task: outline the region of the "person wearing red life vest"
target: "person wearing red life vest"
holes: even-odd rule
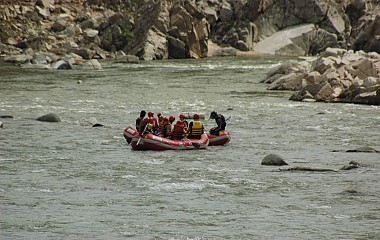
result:
[[[169,123],[171,127],[172,132],[173,130],[174,124],[173,124],[175,120],[175,117],[174,116],[170,116],[169,119]]]
[[[157,119],[154,117],[154,113],[149,111],[147,120],[150,125],[148,125],[149,127],[149,131],[155,133],[157,132],[159,128]]]
[[[198,114],[194,114],[193,116],[193,120],[189,125],[189,138],[200,139],[202,134],[204,133],[204,128],[203,123],[199,120],[199,116]]]
[[[185,115],[184,114],[180,114],[179,119],[180,117],[180,121],[184,124],[184,128],[187,133],[188,131],[189,124],[188,121],[186,119]]]
[[[172,135],[172,139],[176,140],[180,140],[184,138],[186,132],[185,129],[184,125],[182,121],[178,120],[174,126],[173,129]]]

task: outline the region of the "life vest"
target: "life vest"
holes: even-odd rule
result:
[[[172,136],[175,137],[183,137],[184,131],[184,127],[183,123],[179,124],[175,124],[173,129]]]
[[[188,128],[189,124],[186,120],[182,121],[182,123],[183,123],[185,128]]]
[[[158,125],[161,129],[163,127],[164,121],[164,117],[162,117],[158,119]]]
[[[161,133],[163,136],[164,137],[169,137],[171,135],[171,131],[170,127],[171,128],[169,123],[166,123],[162,126]],[[169,124],[169,128],[168,126]],[[168,129],[170,130],[167,130]]]
[[[151,130],[156,130],[158,127],[157,119],[153,117],[148,117],[147,119],[147,123],[149,123],[148,128],[151,132]]]
[[[192,123],[191,134],[193,136],[199,136],[203,134],[203,126],[202,122],[198,120],[194,120]]]

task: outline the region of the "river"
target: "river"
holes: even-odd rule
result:
[[[370,147],[380,150],[380,106],[297,102],[289,101],[290,91],[268,91],[260,81],[268,70],[287,59],[271,57],[227,57],[195,60],[173,60],[142,62],[138,64],[116,64],[108,61],[102,62],[103,70],[94,71],[74,70],[47,71],[22,69],[5,65],[0,66],[0,115],[9,115],[14,117],[0,119],[5,125],[0,131],[0,239],[256,239],[380,239],[380,154],[345,152],[360,147]],[[233,135],[229,145],[210,147],[205,150],[183,151],[133,151],[123,138],[123,129],[134,122],[141,110],[162,112],[165,116],[197,113],[207,115],[203,122],[208,130],[216,124],[207,117],[214,110],[228,118],[227,129]],[[325,167],[337,170],[332,172],[279,171],[282,167],[262,166],[261,161],[267,154],[279,154],[291,166]],[[48,113],[56,113],[63,121],[58,123],[37,122],[33,119]],[[347,171],[338,170],[353,159],[367,166]],[[83,123],[94,116],[104,127],[94,128]]]

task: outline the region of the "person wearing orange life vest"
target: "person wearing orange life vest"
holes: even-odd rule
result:
[[[198,114],[194,114],[193,116],[193,120],[189,125],[189,138],[200,139],[202,134],[204,133],[204,128],[203,123],[199,120],[199,116]]]
[[[179,120],[178,120],[174,126],[173,129],[172,135],[172,139],[176,140],[180,140],[183,139],[186,133],[183,122]]]
[[[163,121],[163,125],[161,129],[161,133],[163,137],[168,138],[172,135],[171,126],[169,122],[169,120],[166,116]]]

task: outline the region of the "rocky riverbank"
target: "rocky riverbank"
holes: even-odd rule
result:
[[[262,81],[269,84],[268,90],[292,90],[296,92],[289,99],[299,101],[341,102],[376,105],[380,105],[380,54],[374,52],[368,53],[361,51],[354,52],[350,50],[327,48],[318,58],[311,62],[305,61],[299,62],[294,60],[288,61],[273,69],[268,73],[267,78]]]
[[[193,1],[189,0],[173,1],[167,0],[157,1],[153,0],[139,1],[104,0],[56,0],[16,1],[4,0],[0,5],[1,37],[0,52],[2,56],[22,54],[31,55],[38,53],[48,54],[51,61],[71,56],[78,62],[78,56],[84,59],[92,59],[115,58],[124,54],[134,55],[143,60],[174,58],[197,58],[209,56],[208,49],[210,40],[220,47],[227,47],[222,51],[217,51],[217,55],[235,55],[237,51],[249,52],[253,50],[264,53],[288,55],[312,55],[320,53],[328,47],[380,52],[379,28],[380,24],[380,0],[336,0],[332,1],[312,0],[301,1],[293,0],[280,1],[264,0],[225,0]],[[30,58],[19,59],[19,62],[28,62]]]
[[[210,0],[206,1],[184,0],[175,1],[169,0],[124,1],[120,0],[39,0],[17,1],[5,0],[0,3],[0,55],[5,61],[17,64],[25,68],[62,69],[78,68],[101,69],[98,59],[112,58],[119,62],[135,63],[141,60],[157,60],[171,58],[199,58],[217,56],[267,54],[290,55],[318,55],[329,47],[339,48],[348,50],[380,53],[380,0],[307,0],[303,1],[293,0],[280,1],[266,0]],[[344,97],[349,102],[350,97]]]

